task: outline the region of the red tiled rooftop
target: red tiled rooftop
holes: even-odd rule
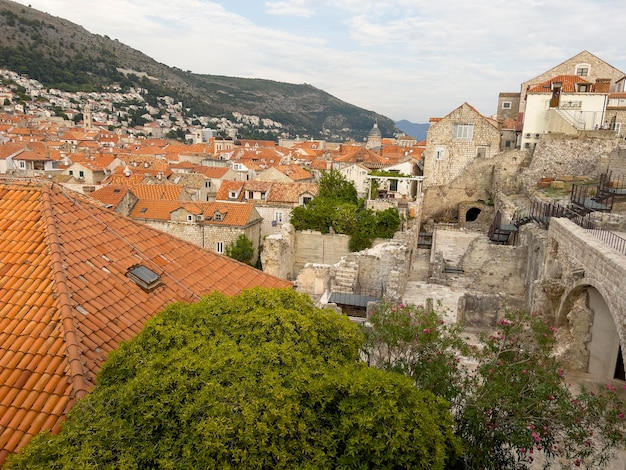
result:
[[[0,464],[12,453],[19,451],[36,434],[45,429],[59,430],[60,424],[75,400],[89,391],[95,384],[95,377],[110,351],[139,332],[146,321],[174,301],[192,302],[216,289],[229,296],[254,286],[289,288],[291,283],[268,275],[243,264],[203,249],[105,209],[83,196],[65,190],[61,186],[47,183],[0,181],[0,333]],[[128,269],[140,263],[160,276],[162,284],[147,293],[126,276]]]

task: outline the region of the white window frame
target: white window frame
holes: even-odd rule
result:
[[[437,146],[439,147],[436,147],[435,155],[435,159],[441,161],[439,160],[444,160],[445,156],[445,147],[441,146]]]
[[[582,64],[577,64],[575,67],[575,75],[581,77],[586,77],[590,76],[591,65],[587,63],[580,63]]]
[[[274,220],[279,223],[282,223],[283,221],[283,213],[279,211],[278,210],[275,214]]]
[[[22,160],[19,160],[18,163],[19,168],[21,169],[25,169],[26,167],[26,162]]]
[[[235,191],[229,191],[229,199],[236,199],[237,197],[237,192]]]
[[[453,139],[462,140],[467,140],[472,141],[473,137],[474,124],[464,124],[453,124]]]
[[[216,252],[219,254],[223,254],[224,252],[224,246],[223,242],[219,241],[220,242],[216,242]]]
[[[192,214],[187,214],[187,221],[189,222],[193,222],[194,219]]]
[[[511,109],[512,107],[512,102],[510,101],[503,101],[502,104],[502,109]]]

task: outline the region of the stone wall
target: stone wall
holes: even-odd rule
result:
[[[489,120],[481,115],[473,108],[467,104],[463,104],[440,121],[430,126],[428,133],[427,145],[424,154],[424,188],[449,184],[463,174],[466,168],[474,159],[480,158],[491,159],[499,152],[500,138],[500,132]],[[456,125],[469,125],[473,125],[473,132],[470,139],[454,138],[453,132]],[[477,157],[479,147],[485,150],[484,157]],[[444,150],[438,158],[437,154],[438,149]]]
[[[334,234],[324,234],[314,231],[296,231],[294,252],[295,254],[293,273],[297,273],[303,268],[306,263],[327,264],[334,264],[350,252],[348,245],[350,237],[348,235]]]
[[[617,146],[612,150],[609,156],[608,170],[613,173],[613,177],[620,176],[626,177],[626,142]],[[625,126],[625,132],[626,130],[626,124]]]
[[[618,144],[616,139],[605,139],[586,137],[574,138],[553,134],[546,134],[538,143],[533,152],[527,168],[523,168],[518,175],[518,181],[521,188],[535,188],[538,182],[543,178],[555,178],[563,175],[596,177],[607,168],[610,156]]]
[[[145,224],[211,251],[217,252],[217,243],[221,241],[224,251],[228,245],[235,242],[242,233],[252,242],[255,250],[252,262],[254,264],[257,259],[259,251],[260,229],[260,223],[253,224],[244,228],[228,226],[207,225],[196,222],[184,222],[144,220]]]
[[[280,233],[268,236],[264,239],[263,248],[261,255],[261,260],[264,272],[285,279],[294,280],[297,273],[294,272],[295,256],[294,252],[296,231],[291,224],[283,224],[280,228]]]

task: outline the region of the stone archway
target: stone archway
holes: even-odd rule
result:
[[[565,294],[557,315],[557,325],[560,329],[559,342],[560,359],[564,362],[568,369],[586,372],[604,379],[619,379],[624,380],[624,366],[618,331],[612,314],[601,292],[593,286],[585,283],[576,286]]]
[[[620,372],[618,365],[618,357],[621,352],[619,337],[616,326],[610,311],[602,295],[594,287],[589,287],[588,290],[589,307],[593,314],[593,321],[590,330],[590,340],[588,344],[589,354],[589,360],[588,373],[605,378],[624,378],[623,369],[623,361]]]
[[[468,222],[475,222],[482,211],[480,208],[476,207],[471,207],[466,211],[465,216],[465,221]]]

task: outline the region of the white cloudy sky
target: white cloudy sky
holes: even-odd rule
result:
[[[91,32],[117,39],[165,64],[198,73],[265,79],[294,83],[308,83],[354,105],[377,112],[395,120],[407,119],[413,122],[428,122],[429,117],[442,117],[466,101],[488,116],[495,112],[498,93],[519,91],[520,83],[560,63],[583,50],[587,50],[621,70],[626,71],[626,4],[621,0],[276,0],[19,0],[25,4],[81,25]]]

